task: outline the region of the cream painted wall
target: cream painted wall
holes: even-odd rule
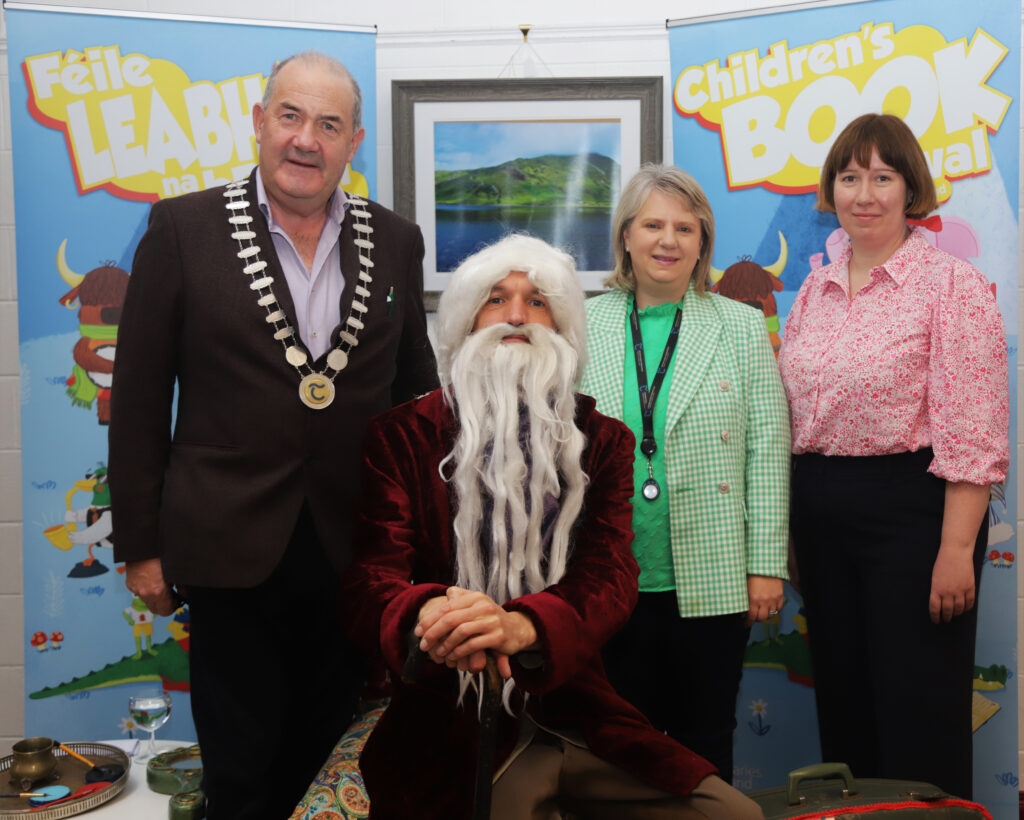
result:
[[[378,200],[389,206],[392,200],[390,90],[393,79],[495,78],[520,41],[519,23],[532,23],[531,44],[556,76],[664,75],[666,89],[672,88],[664,20],[787,5],[785,0],[638,0],[627,3],[605,0],[522,0],[515,4],[480,3],[473,0],[377,0],[373,3],[341,3],[333,0],[34,0],[35,4],[313,23],[376,25],[378,33],[377,96]],[[16,273],[6,28],[0,11],[0,753],[24,734],[24,639],[22,589],[20,433]],[[671,95],[665,94],[665,157],[671,157]],[[1018,416],[1018,479],[1024,459],[1024,418]],[[1018,363],[1018,408],[1024,407],[1024,364]],[[1018,515],[1024,514],[1024,481],[1018,480]],[[1018,594],[1018,625],[1024,618],[1024,595]],[[1019,316],[1024,318],[1024,283],[1019,288]],[[1024,743],[1019,757],[1024,764]]]

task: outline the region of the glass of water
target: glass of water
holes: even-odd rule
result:
[[[148,748],[144,754],[138,756],[137,760],[146,760],[156,754],[155,737],[156,730],[165,724],[169,718],[172,704],[170,695],[161,686],[153,686],[135,692],[129,699],[129,713],[136,725],[150,733]]]

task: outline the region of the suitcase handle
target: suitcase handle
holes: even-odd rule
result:
[[[846,798],[858,792],[856,782],[848,765],[844,763],[837,763],[828,762],[802,767],[794,770],[788,775],[787,792],[788,805],[800,805],[807,799],[799,794],[799,786],[802,780],[841,778],[844,782],[842,797]]]

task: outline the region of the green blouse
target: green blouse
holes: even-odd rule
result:
[[[655,478],[661,489],[661,495],[651,502],[642,496],[641,487],[649,477],[647,457],[640,451],[643,427],[640,405],[637,371],[629,318],[635,300],[631,297],[626,315],[626,348],[623,371],[623,420],[635,435],[633,512],[632,523],[635,536],[632,548],[640,568],[639,589],[643,592],[675,590],[671,543],[667,477],[665,466],[665,428],[668,399],[668,388],[673,376],[675,356],[670,361],[655,404],[653,417],[654,433],[658,448],[651,460]],[[673,322],[678,303],[672,302],[645,308],[639,312],[640,325],[644,348],[644,357],[648,378],[652,382],[660,362]]]

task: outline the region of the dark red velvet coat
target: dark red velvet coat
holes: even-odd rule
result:
[[[452,517],[448,485],[439,477],[438,464],[452,448],[455,421],[439,390],[380,415],[369,426],[365,442],[361,503],[357,507],[354,562],[345,576],[343,597],[344,619],[354,640],[386,663],[394,685],[393,700],[366,744],[360,763],[371,798],[372,818],[462,818],[470,816],[478,734],[475,696],[467,695],[463,706],[457,705],[457,675],[416,650],[414,680],[403,680],[412,629],[423,602],[443,593],[453,580]],[[519,688],[529,693],[527,709],[544,727],[577,729],[595,754],[669,793],[685,794],[714,769],[709,763],[654,729],[639,712],[617,695],[605,677],[598,650],[625,623],[636,601],[638,568],[631,552],[631,515],[633,436],[623,424],[595,412],[593,398],[578,396],[576,421],[588,439],[582,463],[590,481],[567,572],[559,584],[509,602],[504,608],[527,613],[537,628],[544,665],[528,670],[513,659],[513,675]],[[503,713],[500,723],[496,760],[499,766],[514,746],[519,722]]]

